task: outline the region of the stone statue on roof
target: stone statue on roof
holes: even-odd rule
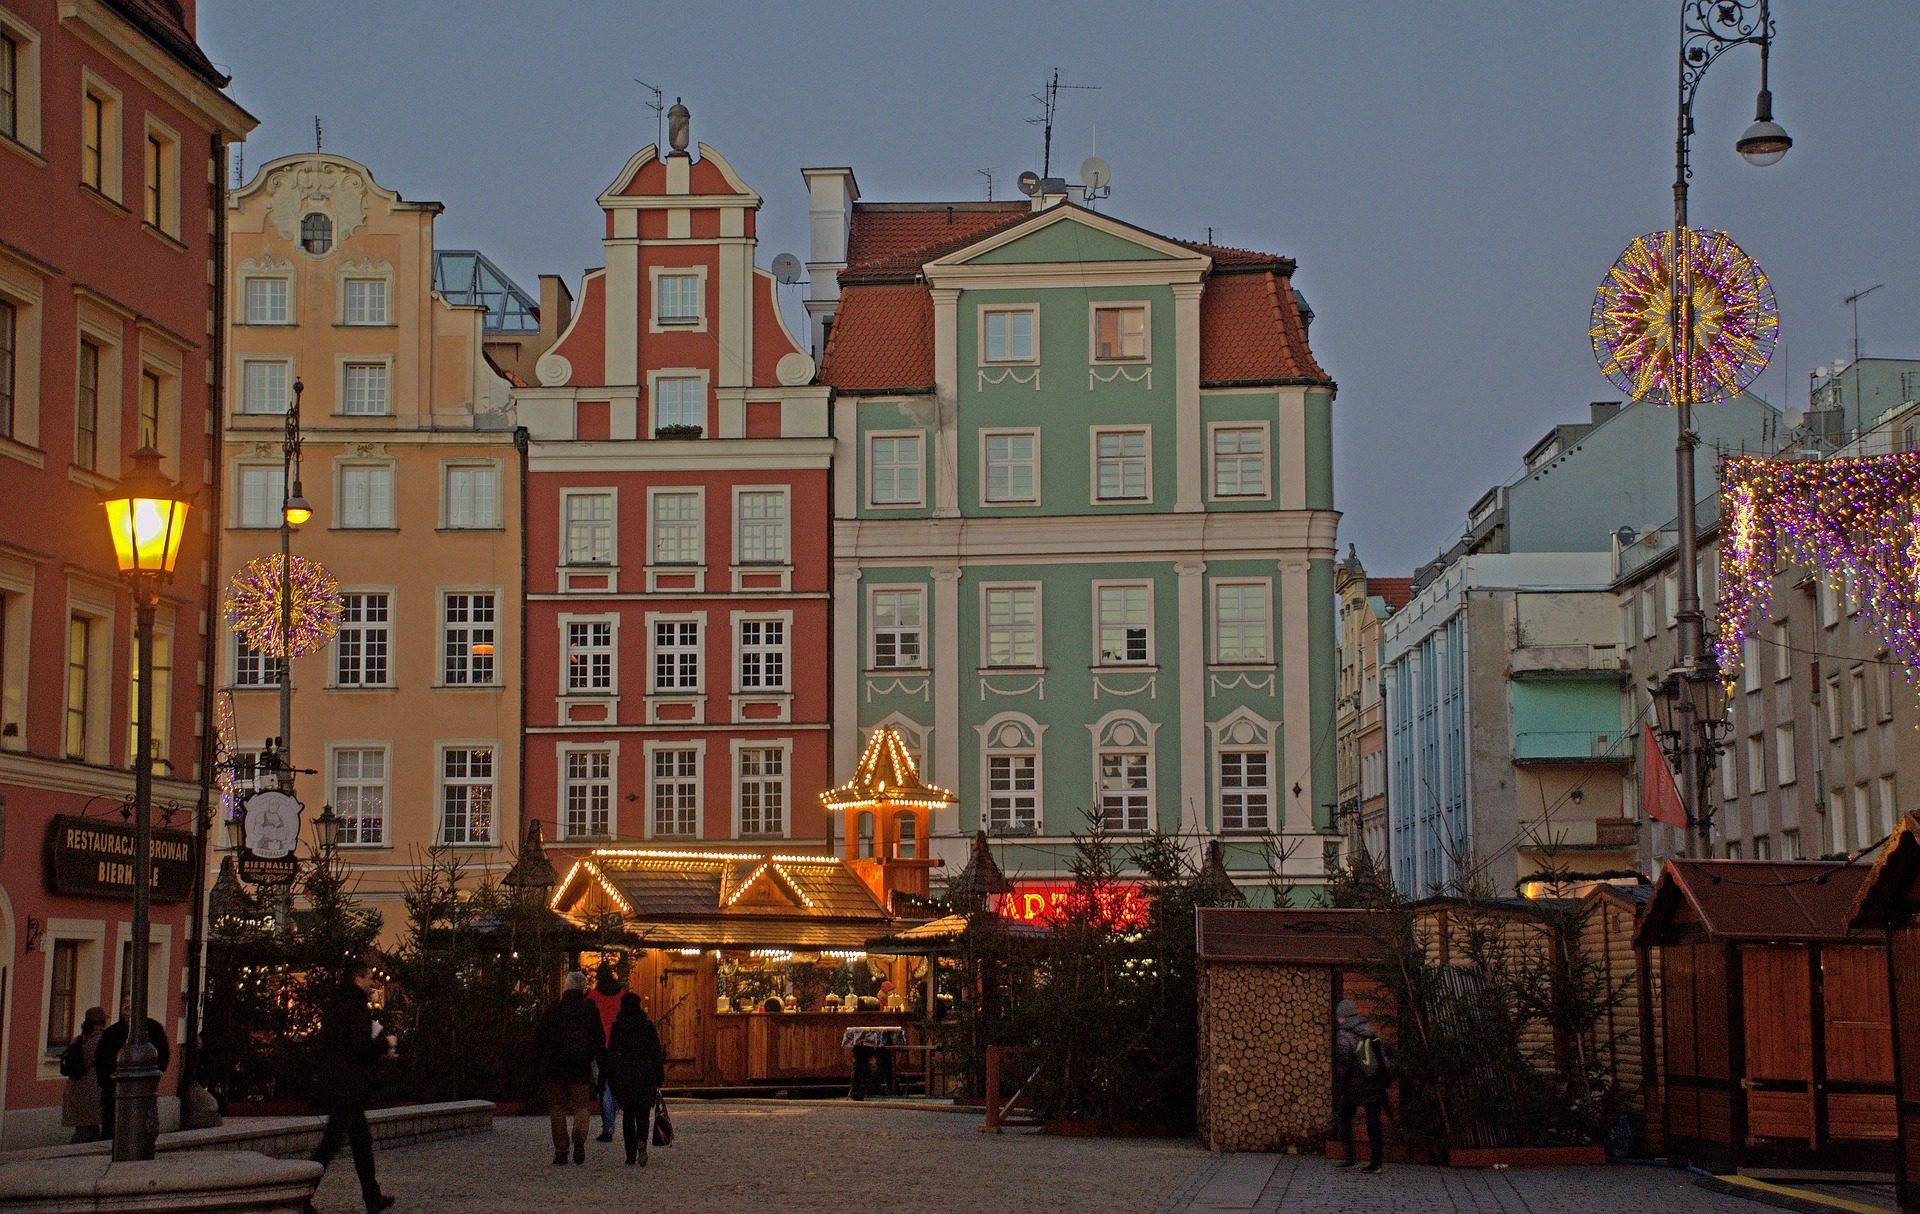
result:
[[[668,110],[668,139],[673,154],[682,155],[687,154],[689,135],[690,112],[684,105],[680,98],[676,98],[676,104]]]

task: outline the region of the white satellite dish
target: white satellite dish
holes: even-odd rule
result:
[[[1030,197],[1038,193],[1040,186],[1040,178],[1038,174],[1029,170],[1021,173],[1017,179],[1017,186],[1022,193]]]
[[[1823,378],[1827,377],[1829,373],[1828,369],[1824,364],[1815,368],[1813,375],[1817,378]]]
[[[803,272],[803,266],[798,257],[790,253],[781,253],[772,260],[772,271],[776,281],[784,285],[790,285],[800,282]]]
[[[1095,191],[1103,189],[1110,183],[1112,176],[1111,165],[1102,158],[1095,156],[1085,160],[1080,167],[1081,180],[1088,190]]]

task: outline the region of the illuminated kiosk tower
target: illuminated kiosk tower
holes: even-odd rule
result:
[[[828,812],[845,862],[890,910],[894,891],[925,898],[929,896],[929,870],[938,862],[929,855],[931,816],[935,811],[956,806],[959,799],[949,790],[921,782],[915,761],[899,733],[889,725],[875,728],[849,782],[820,794],[821,803]]]

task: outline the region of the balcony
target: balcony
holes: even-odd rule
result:
[[[1621,675],[1628,670],[1628,662],[1623,647],[1616,643],[1596,644],[1573,643],[1548,645],[1522,645],[1512,651],[1509,667],[1510,676],[1517,677],[1552,675]]]
[[[1554,731],[1517,731],[1514,736],[1514,759],[1515,763],[1552,761],[1563,762],[1627,762],[1631,757],[1631,747],[1624,744],[1619,731],[1604,732],[1575,730]]]

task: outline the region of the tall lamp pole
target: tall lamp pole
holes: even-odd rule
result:
[[[279,595],[281,647],[278,696],[279,734],[276,748],[279,789],[291,794],[294,782],[290,742],[291,720],[291,595],[290,542],[293,529],[310,520],[313,510],[303,495],[301,480],[301,456],[300,405],[304,384],[297,379],[293,386],[294,397],[285,419],[283,446],[283,505],[279,530],[280,544],[280,574]]]
[[[129,587],[136,614],[136,703],[135,707],[133,900],[129,983],[130,1019],[126,1042],[114,1063],[116,1094],[112,1158],[116,1161],[152,1160],[158,1131],[157,1089],[160,1075],[157,1050],[148,1037],[148,957],[150,940],[153,663],[154,623],[160,590],[173,576],[189,509],[177,486],[159,472],[160,455],[150,447],[142,447],[131,456],[132,467],[115,494],[103,500],[118,570]]]
[[[1673,364],[1670,388],[1678,419],[1676,462],[1679,594],[1675,618],[1678,654],[1671,678],[1654,692],[1678,698],[1683,687],[1697,686],[1709,673],[1717,679],[1717,666],[1710,666],[1705,640],[1697,556],[1695,463],[1700,438],[1693,428],[1692,405],[1701,392],[1694,380],[1694,328],[1691,244],[1688,226],[1688,191],[1693,102],[1707,68],[1733,46],[1756,45],[1761,55],[1761,83],[1754,122],[1735,144],[1740,155],[1756,167],[1777,163],[1793,143],[1772,117],[1767,65],[1773,32],[1768,0],[1683,0],[1681,10],[1674,213],[1669,248],[1669,320],[1673,337]],[[1681,762],[1683,788],[1697,856],[1711,856],[1710,782],[1719,744],[1705,734],[1709,722],[1696,715],[1692,727],[1669,736]]]

